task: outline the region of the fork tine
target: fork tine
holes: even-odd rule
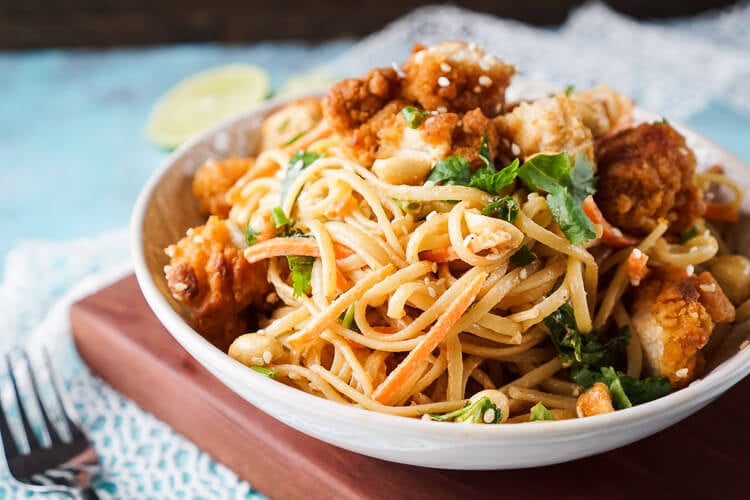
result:
[[[63,443],[54,425],[50,419],[41,398],[34,373],[28,353],[24,349],[23,354],[26,361],[32,387],[39,409],[52,445],[58,445]]]
[[[85,435],[71,417],[62,396],[62,390],[58,383],[57,375],[51,362],[47,349],[43,348],[42,350],[43,354],[50,378],[52,388],[58,405],[72,437],[73,441],[81,439],[87,439]]]
[[[6,360],[8,371],[14,391],[17,404],[23,427],[30,450],[41,448],[39,441],[32,428],[27,417],[26,410],[22,402],[22,399],[20,394],[9,354],[6,354]]]
[[[1,401],[0,403],[0,432],[2,436],[3,445],[6,457],[9,460],[16,457],[20,454],[18,447],[9,426],[5,411]]]

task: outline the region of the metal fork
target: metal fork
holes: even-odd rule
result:
[[[9,415],[0,403],[0,428],[6,460],[11,474],[18,481],[41,492],[64,492],[77,499],[86,500],[94,500],[99,498],[90,484],[92,477],[98,474],[100,468],[96,452],[82,430],[71,418],[71,411],[67,408],[46,349],[43,353],[50,381],[62,420],[67,428],[68,439],[63,438],[50,418],[51,408],[43,403],[28,354],[24,350],[22,355],[25,360],[33,394],[42,420],[42,428],[48,439],[49,445],[45,446],[33,430],[28,417],[27,407],[23,404],[10,356],[6,354],[6,362],[24,435],[21,441],[27,443],[26,451],[22,451],[13,435],[9,423]]]

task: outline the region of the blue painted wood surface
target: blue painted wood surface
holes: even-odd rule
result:
[[[235,62],[259,64],[270,72],[274,88],[278,86],[289,76],[315,67],[349,47],[350,42],[332,42],[314,46],[299,44],[260,44],[249,46],[194,45],[159,48],[97,51],[44,51],[0,54],[0,257],[21,238],[71,239],[125,226],[137,194],[146,180],[167,153],[148,143],[143,132],[149,110],[161,94],[182,78],[205,68]],[[750,161],[750,118],[720,104],[713,104],[689,120],[688,125]]]

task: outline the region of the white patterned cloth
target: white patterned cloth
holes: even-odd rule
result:
[[[390,65],[392,61],[402,61],[413,43],[431,43],[447,39],[464,39],[484,45],[491,52],[517,64],[524,78],[584,85],[606,82],[637,98],[641,105],[670,117],[686,119],[714,100],[750,114],[750,4],[727,11],[667,24],[638,24],[596,3],[579,8],[559,30],[539,29],[451,7],[427,7],[418,10],[358,43],[323,69],[341,76],[359,74],[375,65]],[[49,346],[77,410],[102,459],[103,474],[96,485],[104,498],[245,498],[257,495],[248,485],[168,427],[91,375],[75,353],[69,330],[68,309],[72,302],[130,272],[126,230],[120,230],[92,238],[67,242],[25,241],[5,256],[4,280],[0,285],[0,317],[3,325],[2,346],[21,344],[33,349],[43,344]],[[9,480],[7,469],[0,467],[0,499],[27,495]],[[11,395],[7,390],[1,395],[6,403]]]

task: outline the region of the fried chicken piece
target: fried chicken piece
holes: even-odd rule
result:
[[[601,85],[586,90],[573,92],[570,97],[584,125],[590,129],[595,139],[615,133],[628,127],[632,126],[632,119],[633,101],[626,96],[607,86]]]
[[[342,80],[334,85],[323,100],[323,111],[333,130],[342,135],[346,135],[364,124],[380,111],[390,102],[399,96],[401,92],[401,79],[393,68],[377,68],[370,71],[361,79],[355,78]]]
[[[588,390],[579,396],[576,403],[576,412],[579,418],[613,412],[615,411],[612,403],[612,399],[610,391],[607,385],[601,382],[597,382]]]
[[[404,77],[403,95],[407,100],[419,103],[424,109],[462,113],[480,107],[486,116],[493,117],[502,112],[505,102],[505,92],[515,71],[514,67],[488,54],[480,47],[462,42],[445,42],[426,48],[421,45],[416,45],[409,60],[403,65]]]
[[[187,236],[165,251],[171,258],[169,265],[165,267],[165,273],[172,296],[179,302],[190,309],[197,329],[213,343],[223,348],[228,346],[236,336],[242,334],[247,326],[242,313],[249,306],[264,308],[266,296],[270,289],[266,279],[266,263],[249,264],[242,255],[243,235],[225,220],[212,215],[205,225],[188,230]]]
[[[685,231],[692,227],[694,220],[705,212],[705,205],[700,191],[694,182],[696,160],[694,154],[688,147],[683,136],[666,123],[650,123],[622,131],[599,142],[596,153],[599,173],[598,189],[595,198],[598,205],[608,221],[628,233],[644,235],[652,231],[661,217],[670,222],[670,231],[677,232]]]
[[[594,143],[591,130],[584,124],[573,102],[562,93],[549,98],[539,100],[529,103],[524,101],[514,108],[512,112],[496,118],[495,122],[501,135],[507,138],[520,149],[519,156],[524,160],[538,153],[553,153],[566,152],[573,158],[579,153],[584,153],[591,161],[594,166]]]
[[[695,378],[703,362],[700,351],[707,343],[717,323],[732,322],[735,316],[735,309],[711,274],[707,272],[689,276],[683,268],[669,267],[653,270],[646,282],[636,289],[631,312],[633,324],[641,340],[648,368],[653,375],[669,377],[672,387],[683,387]]]
[[[255,158],[231,158],[220,161],[210,160],[199,167],[195,174],[192,187],[193,193],[198,199],[201,212],[226,218],[230,210],[231,206],[226,199],[226,194],[235,183],[239,179],[255,164]]]
[[[312,129],[322,120],[323,116],[321,104],[319,98],[308,98],[291,102],[268,116],[264,121],[261,128],[261,145],[263,150],[281,147],[299,138]]]

